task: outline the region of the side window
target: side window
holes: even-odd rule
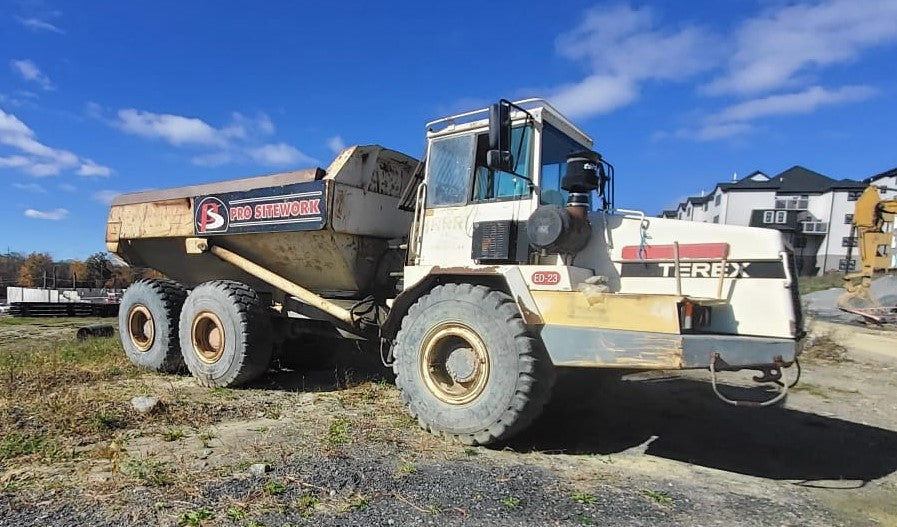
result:
[[[567,192],[560,188],[562,179],[566,171],[566,159],[568,154],[588,149],[586,147],[576,142],[548,123],[544,123],[542,131],[540,186],[540,204],[549,205],[564,206],[568,197]]]
[[[477,143],[472,201],[485,201],[522,198],[530,195],[530,186],[529,181],[514,174],[506,172],[492,170],[486,166],[486,154],[488,150],[488,134],[478,134]],[[512,129],[511,142],[511,150],[516,167],[516,172],[531,179],[532,128],[527,126],[517,126]]]
[[[466,135],[449,137],[435,140],[431,143],[428,165],[427,207],[433,207],[465,204],[467,200],[468,187],[473,158],[474,135]]]

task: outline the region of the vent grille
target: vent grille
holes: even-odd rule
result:
[[[514,236],[514,224],[510,221],[491,221],[474,223],[472,250],[472,259],[478,262],[508,262],[514,260],[511,250],[512,245],[511,241]]]

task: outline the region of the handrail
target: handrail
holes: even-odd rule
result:
[[[416,194],[415,207],[412,219],[412,224],[409,233],[409,260],[412,265],[417,265],[419,261],[422,232],[423,219],[425,215],[425,207],[427,192],[427,184],[423,180],[418,186]]]
[[[640,219],[640,220],[644,220],[646,216],[644,212],[638,210],[617,208],[612,211],[614,213],[620,212],[624,214],[622,215],[628,217],[634,216]]]
[[[567,118],[555,107],[545,99],[536,97],[537,98],[529,98],[518,101],[514,101],[513,104],[521,107],[525,105],[541,106],[547,109],[562,122],[587,138],[591,142],[595,142],[592,138]],[[431,130],[433,126],[443,123],[450,124],[456,124],[459,119],[476,115],[488,113],[489,108],[483,108],[437,119],[426,124],[426,129]]]

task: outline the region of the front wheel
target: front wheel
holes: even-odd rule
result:
[[[466,284],[447,284],[436,287],[411,307],[396,338],[394,370],[403,401],[422,427],[434,433],[452,436],[466,444],[487,444],[505,440],[529,425],[540,413],[550,396],[555,374],[541,340],[529,333],[512,298],[503,292],[483,286]]]

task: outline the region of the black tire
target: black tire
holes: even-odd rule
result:
[[[409,310],[396,337],[394,371],[403,402],[421,427],[433,433],[455,438],[465,444],[482,445],[504,441],[529,425],[541,412],[550,397],[556,373],[540,339],[530,334],[512,298],[505,293],[484,286],[465,284],[446,284],[438,286],[417,301]],[[465,373],[453,372],[450,358],[457,353],[475,358],[471,361],[463,358],[458,369]],[[485,360],[477,351],[478,347],[485,350]],[[439,357],[445,357],[443,370]]]
[[[125,292],[120,303],[118,315],[119,332],[124,351],[132,363],[139,367],[159,372],[176,373],[183,370],[184,365],[181,353],[178,333],[180,313],[187,293],[183,286],[171,280],[139,280],[131,285]]]
[[[184,304],[180,319],[180,339],[183,358],[187,368],[200,384],[211,387],[235,387],[252,381],[264,373],[271,363],[273,347],[273,334],[270,317],[261,302],[258,294],[247,285],[233,281],[217,280],[201,284],[191,291]],[[217,331],[217,341],[212,342],[212,334]]]

